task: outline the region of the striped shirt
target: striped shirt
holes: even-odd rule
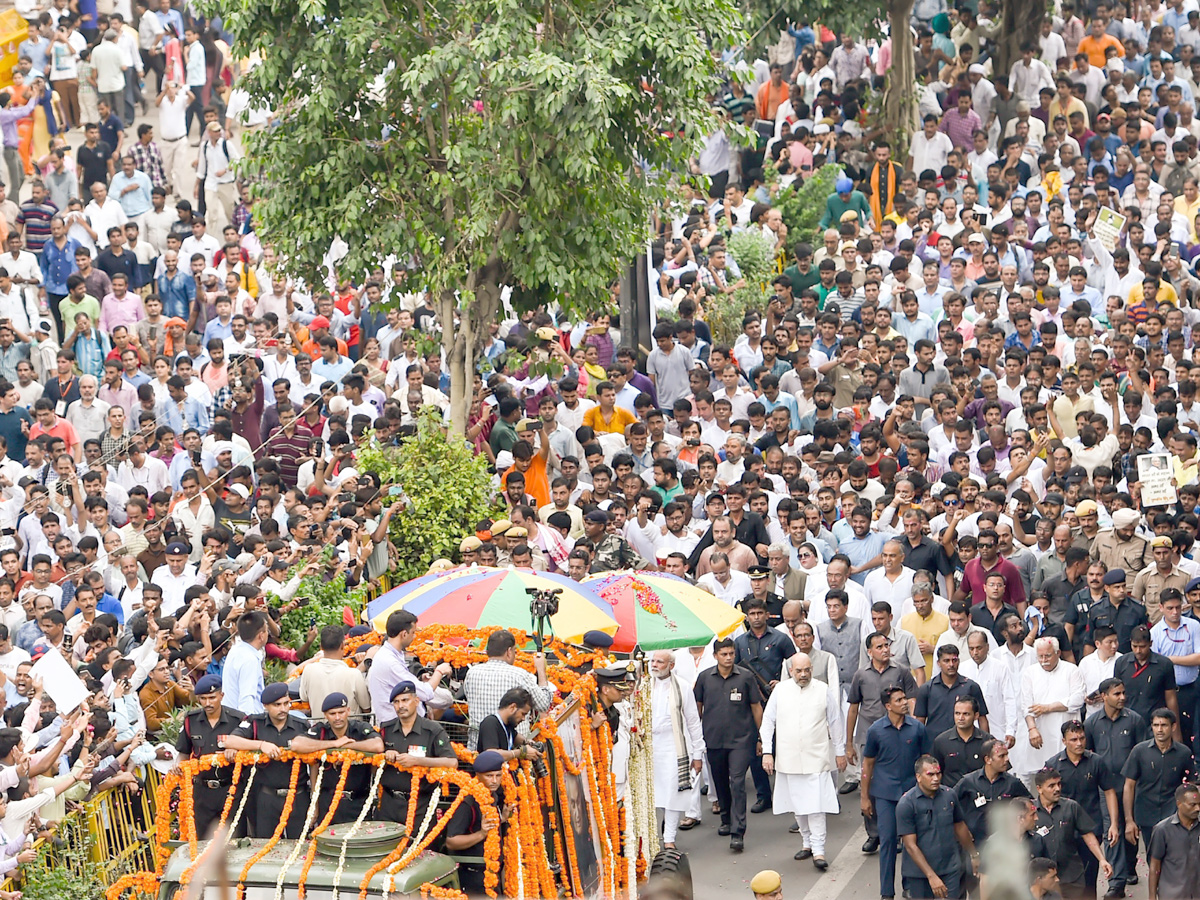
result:
[[[308,456],[308,444],[312,435],[305,429],[295,428],[293,435],[289,437],[280,425],[268,439],[263,448],[264,454],[273,457],[278,461],[280,469],[280,477],[286,488],[291,489],[297,486],[300,460]]]
[[[37,204],[31,200],[21,205],[16,224],[25,227],[26,245],[29,252],[40,253],[44,244],[51,238],[50,221],[58,212],[57,207],[50,203]]]

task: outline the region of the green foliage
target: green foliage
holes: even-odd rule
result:
[[[40,845],[36,860],[21,866],[22,880],[20,889],[23,900],[103,900],[105,893],[104,870],[92,860],[93,839],[78,817],[68,817],[61,822],[57,837],[61,839],[61,846]]]
[[[737,263],[746,285],[730,295],[721,295],[705,306],[705,321],[709,324],[716,344],[732,344],[742,332],[742,323],[745,312],[753,310],[761,313],[767,304],[771,278],[776,272],[774,246],[758,229],[734,231],[727,241],[728,252]]]
[[[158,730],[158,742],[174,746],[183,727],[183,720],[192,709],[188,707],[179,707],[171,710],[161,724]]]
[[[408,502],[391,520],[390,539],[398,554],[398,561],[392,572],[398,582],[425,574],[431,562],[439,558],[455,558],[463,535],[473,533],[478,520],[500,512],[492,507],[492,492],[486,458],[475,455],[466,443],[446,435],[435,410],[425,407],[419,414],[416,435],[404,441],[399,448],[367,447],[358,454],[359,470],[376,472],[384,485],[397,484],[403,487]]]
[[[729,0],[366,0],[233,0],[219,5],[224,24],[242,54],[262,57],[242,82],[254,102],[279,113],[278,125],[250,135],[243,173],[257,176],[256,231],[280,250],[285,270],[316,284],[325,253],[336,236],[349,247],[338,274],[359,279],[390,256],[413,262],[415,281],[427,288],[443,313],[457,306],[462,324],[444,321],[453,377],[471,375],[458,370],[467,325],[477,348],[499,309],[499,286],[574,309],[603,297],[625,261],[646,243],[651,210],[668,192],[671,180],[655,174],[682,170],[716,120],[707,101],[719,63],[709,46],[739,41],[738,13]],[[459,400],[453,413],[460,428],[466,405]],[[215,0],[200,3],[213,12]]]
[[[744,0],[742,5],[747,17],[746,29],[753,36],[747,56],[762,55],[767,47],[775,44],[788,21],[795,23],[805,21],[814,26],[818,21],[838,34],[846,32],[864,36],[874,36],[880,34],[879,23],[887,18],[887,5],[879,2],[855,3],[836,2],[832,0]]]
[[[281,631],[280,642],[286,646],[299,647],[307,640],[307,634],[314,619],[318,631],[327,624],[343,624],[343,610],[347,605],[352,609],[356,622],[363,608],[365,588],[360,587],[347,591],[344,572],[339,572],[328,582],[323,576],[334,563],[334,547],[326,546],[321,552],[320,559],[321,563],[313,573],[304,576],[295,595],[297,599],[306,601],[305,605],[284,614],[280,623]]]
[[[813,243],[815,247],[821,243],[821,231],[818,224],[824,212],[827,199],[833,192],[835,182],[842,173],[842,167],[831,163],[823,166],[809,177],[799,189],[782,191],[775,199],[773,205],[780,210],[784,222],[788,229],[790,245],[802,241]]]

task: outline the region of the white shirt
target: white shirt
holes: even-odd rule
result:
[[[923,130],[915,133],[911,139],[910,152],[913,162],[913,171],[917,173],[927,170],[932,170],[940,173],[941,168],[946,165],[948,155],[953,149],[953,143],[947,135],[939,131],[931,138],[927,138]]]
[[[185,565],[182,572],[179,576],[175,576],[171,573],[168,565],[164,564],[155,570],[151,578],[151,583],[162,588],[163,609],[175,609],[184,604],[184,596],[186,589],[196,583],[196,567],[190,564]]]
[[[171,142],[182,139],[186,136],[186,110],[189,104],[187,98],[188,90],[180,88],[176,93],[174,102],[165,94],[158,103],[159,117],[159,139]],[[167,173],[169,181],[173,173]]]
[[[1115,661],[1123,655],[1119,652],[1114,653],[1112,657],[1107,660],[1102,660],[1098,651],[1084,657],[1078,664],[1079,670],[1084,679],[1086,697],[1097,691],[1101,682],[1113,676]],[[1103,701],[1094,704],[1090,703],[1086,704],[1088,715],[1102,708]]]
[[[714,574],[710,572],[697,579],[697,585],[707,589],[717,597],[731,606],[735,606],[748,595],[752,593],[752,587],[748,574],[730,569],[727,583],[723,585],[718,582]]]
[[[989,655],[980,666],[968,654],[960,656],[960,674],[979,684],[988,710],[989,731],[995,736],[1003,737],[1016,736],[1018,712],[1017,703],[1017,689],[1008,670],[1003,663],[993,655],[994,651],[989,650]]]
[[[894,613],[901,608],[905,599],[911,597],[915,570],[904,566],[894,582],[888,578],[883,568],[879,567],[868,573],[863,586],[867,601],[872,607],[875,602],[884,601],[889,603]],[[871,620],[868,613],[867,621]]]
[[[124,210],[116,199],[109,194],[102,205],[93,200],[87,204],[84,211],[88,218],[92,228],[97,233],[96,244],[101,250],[108,246],[108,229],[117,226],[123,226],[128,220]]]

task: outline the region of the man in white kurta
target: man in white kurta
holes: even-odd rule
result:
[[[761,727],[761,739],[764,750],[763,765],[768,774],[775,773],[773,809],[776,814],[794,813],[804,844],[794,859],[812,858],[817,869],[825,870],[826,813],[839,813],[838,799],[833,779],[831,757],[835,757],[838,771],[845,770],[845,727],[840,699],[828,685],[812,678],[812,662],[806,653],[797,653],[791,659],[791,678],[781,682],[772,693],[764,710]]]
[[[1077,666],[1061,660],[1057,638],[1043,637],[1034,642],[1034,648],[1037,664],[1026,668],[1021,675],[1021,721],[1012,755],[1013,771],[1021,777],[1031,781],[1034,774],[1046,765],[1047,761],[1064,749],[1061,731],[1062,724],[1078,716],[1086,695],[1084,679]]]
[[[994,737],[1004,740],[1010,749],[1015,745],[1018,725],[1018,688],[1008,669],[997,655],[993,654],[985,636],[978,633],[971,633],[967,639],[969,655],[960,662],[959,674],[976,682],[981,688],[988,711],[989,730]]]
[[[680,821],[684,813],[699,806],[700,773],[706,749],[694,694],[685,681],[673,674],[675,659],[671,650],[656,650],[651,658],[652,686],[651,700],[654,786],[655,806],[664,810],[663,844],[670,849],[674,848]]]

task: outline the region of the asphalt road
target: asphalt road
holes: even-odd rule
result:
[[[787,831],[794,822],[793,815],[749,814],[744,853],[729,851],[729,838],[716,835],[720,816],[711,814],[711,796],[705,797],[703,822],[691,830],[678,833],[677,848],[688,855],[693,878],[694,900],[754,900],[748,883],[761,869],[774,869],[782,875],[784,900],[879,900],[878,854],[866,855],[860,851],[866,836],[859,810],[859,793],[838,796],[842,810],[840,814],[827,816],[826,858],[830,864],[825,873],[818,872],[810,860],[796,861],[792,857],[802,846],[800,836]],[[1127,888],[1129,898],[1147,898],[1146,866],[1143,858],[1139,863],[1140,884]],[[749,803],[753,803],[755,795],[752,782],[747,782]],[[1102,877],[1098,893],[1103,894],[1105,885]],[[897,874],[897,898],[901,892]]]

